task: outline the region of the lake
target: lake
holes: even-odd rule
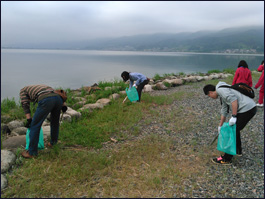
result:
[[[259,55],[227,54],[203,53],[165,52],[142,52],[120,51],[101,51],[79,50],[48,50],[26,49],[1,49],[1,100],[8,98],[12,98],[19,99],[19,90],[25,86],[35,84],[46,84],[52,87],[56,88],[60,87],[74,89],[80,88],[83,86],[90,86],[101,81],[112,81],[116,79],[121,80],[120,74],[124,71],[137,72],[144,74],[149,77],[154,77],[155,74],[176,73],[183,72],[187,74],[199,72],[205,73],[215,69],[222,71],[223,69],[230,68],[236,69],[240,60],[246,60],[251,70],[256,70],[264,58],[263,54]]]

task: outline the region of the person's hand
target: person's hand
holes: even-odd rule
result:
[[[218,134],[220,134],[221,126],[218,126]]]
[[[68,109],[67,106],[62,106],[62,111],[64,114],[67,110]]]
[[[229,125],[231,126],[235,124],[236,124],[237,118],[235,117],[231,117],[231,119],[229,121]]]
[[[26,123],[25,127],[29,128],[31,124],[32,120],[32,118],[28,118],[30,119],[27,119],[27,123]]]
[[[133,84],[133,87],[136,87],[136,84]]]

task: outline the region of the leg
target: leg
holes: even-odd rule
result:
[[[30,129],[29,137],[30,141],[29,146],[29,150],[28,150],[30,155],[37,155],[38,153],[38,146],[40,131],[41,126],[43,122],[49,113],[52,107],[50,107],[48,106],[46,98],[45,98],[38,103],[38,106],[34,115],[32,121]]]
[[[139,98],[138,102],[140,102],[142,90],[144,87],[148,82],[147,80],[143,81],[137,88],[137,90]]]
[[[56,96],[57,97],[53,97],[54,102],[54,106],[51,112],[51,141],[51,145],[53,145],[57,143],[59,134],[59,124],[60,114],[63,102],[61,98]]]
[[[259,102],[258,100],[259,104],[263,104],[264,98],[264,84],[263,84],[260,89],[259,94]]]
[[[239,113],[237,114],[236,129],[236,149],[238,154],[242,153],[241,140],[240,136],[240,132],[247,124],[252,118],[256,113],[257,112],[257,108],[255,106],[254,108],[244,113]],[[224,154],[224,158],[229,161],[233,158],[233,155],[228,154]]]

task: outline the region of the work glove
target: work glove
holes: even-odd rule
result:
[[[68,109],[67,106],[62,106],[62,111],[64,114],[67,110]]]
[[[32,118],[28,118],[30,119],[27,119],[27,123],[26,123],[25,127],[29,128],[31,126]]]
[[[136,87],[136,84],[133,84],[133,87]]]
[[[221,126],[218,126],[218,134],[220,134]]]
[[[229,121],[229,125],[231,126],[235,124],[236,124],[237,118],[235,117],[231,117],[231,119]]]

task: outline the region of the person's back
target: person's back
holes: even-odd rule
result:
[[[250,86],[251,88],[252,86],[252,79],[251,72],[248,68],[240,67],[236,70],[236,71],[233,81],[232,85],[239,83],[244,83]]]

